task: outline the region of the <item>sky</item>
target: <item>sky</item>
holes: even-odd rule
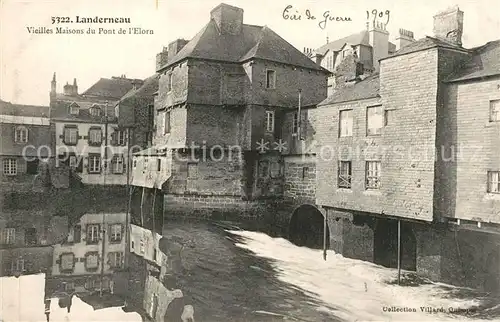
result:
[[[100,78],[124,75],[130,78],[145,78],[154,74],[156,54],[170,42],[178,38],[190,39],[210,20],[210,10],[219,4],[220,0],[5,0],[0,0],[0,99],[19,104],[49,105],[50,82],[55,71],[57,79],[57,91],[61,92],[64,85],[76,78],[80,94]],[[224,3],[244,8],[244,23],[256,25],[266,25],[301,51],[304,47],[317,48],[326,43],[327,36],[331,41],[365,29],[368,11],[389,12],[388,28],[390,40],[394,40],[400,28],[413,31],[416,39],[432,35],[433,15],[456,4],[464,13],[464,25],[463,44],[467,49],[500,38],[500,4],[498,0],[424,0],[417,1],[361,0],[275,0],[271,1],[257,0],[224,0]],[[30,34],[26,27],[44,27],[54,29],[61,26],[73,29],[103,28],[117,30],[121,27],[138,27],[153,31],[153,34],[136,35],[132,34]],[[78,17],[130,17],[131,24],[86,24],[68,23],[52,24],[52,17],[69,17],[73,21]],[[334,17],[350,17],[351,21],[330,21],[323,30],[317,25],[326,10]],[[298,21],[283,20],[283,11],[288,4],[302,14],[302,20]],[[317,17],[316,21],[306,19],[306,10]]]

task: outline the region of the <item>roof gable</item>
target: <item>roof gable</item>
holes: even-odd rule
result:
[[[316,70],[324,70],[317,64],[270,29],[266,27],[243,24],[241,33],[238,35],[220,34],[218,29],[214,20],[212,20],[206,25],[164,66],[161,69],[167,68],[187,58],[192,58],[207,59],[238,63],[254,58],[256,58],[278,62]]]

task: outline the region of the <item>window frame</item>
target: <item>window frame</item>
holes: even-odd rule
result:
[[[352,161],[348,160],[341,160],[338,162],[337,181],[337,188],[344,189],[352,189]],[[344,168],[343,165],[347,165],[347,173],[343,173]]]
[[[276,111],[266,110],[266,124],[265,129],[266,127],[266,132],[270,132],[268,133],[274,132],[275,128],[275,112]]]
[[[491,171],[487,171],[487,193],[496,194],[500,194],[500,171],[498,170],[489,170]],[[493,175],[496,174],[496,181],[492,180],[492,175]],[[493,184],[496,184],[496,190],[492,189],[491,189]]]
[[[123,239],[123,225],[119,223],[114,223],[116,224],[110,224],[109,227],[109,242],[112,243],[121,243]],[[118,231],[114,231],[117,229],[118,229]]]
[[[369,160],[365,161],[365,190],[376,190],[380,189],[381,183],[380,184],[381,174],[381,161],[377,160]],[[370,164],[372,164],[377,165],[375,171],[374,169],[370,169]],[[374,179],[376,180],[376,184],[372,184],[370,180],[372,180]],[[373,175],[374,170],[377,175]],[[371,171],[372,175],[370,175]]]
[[[71,273],[74,271],[75,265],[75,254],[71,252],[64,252],[59,255],[59,268],[60,272],[65,273]],[[68,262],[72,263],[70,268],[64,268],[63,265],[63,256],[69,256],[69,254],[72,258],[72,260]]]
[[[11,227],[5,227],[7,228],[2,228],[0,231],[1,235],[0,244],[5,245],[11,245],[15,244],[16,240],[16,229]]]
[[[114,269],[118,269],[123,268],[124,264],[124,254],[121,252],[118,251],[108,252],[108,264],[110,268]]]
[[[113,155],[111,164],[112,166],[112,173],[115,174],[123,174],[125,171],[125,159],[123,154],[117,154]],[[117,168],[118,164],[119,166],[121,163],[121,168]]]
[[[164,112],[163,121],[163,134],[165,135],[170,133],[171,131],[171,112],[170,110]]]
[[[88,162],[87,166],[89,175],[90,174],[97,174],[101,173],[102,169],[102,165],[101,163],[102,159],[100,154],[94,153],[89,153],[87,162]],[[97,162],[93,162],[92,160],[94,160],[97,159]],[[97,169],[96,167],[97,165]]]
[[[11,261],[11,272],[25,272],[25,260],[21,257],[19,257]],[[21,269],[20,267],[21,265]]]
[[[79,115],[80,106],[77,103],[73,102],[69,105],[69,113],[72,115]]]
[[[66,145],[74,146],[78,144],[79,136],[79,131],[77,126],[75,125],[64,125],[63,132],[62,136],[63,142]],[[74,133],[75,138],[74,143],[71,139],[72,137],[71,133]],[[67,140],[67,136],[68,138],[70,140]]]
[[[276,70],[272,69],[266,69],[266,75],[265,73],[266,78],[265,81],[266,89],[276,89]],[[272,74],[272,81],[270,84],[269,79],[269,74]]]
[[[86,227],[85,234],[86,238],[85,240],[86,244],[90,244],[95,245],[93,244],[98,244],[100,239],[100,225],[98,224],[88,224]],[[95,234],[90,231],[94,231],[94,228],[96,228],[96,230]],[[93,238],[89,238],[90,235]]]
[[[292,135],[297,135],[298,133],[299,123],[299,119],[298,112],[294,112],[292,116]]]
[[[28,142],[28,138],[29,132],[27,127],[22,125],[18,125],[20,126],[16,126],[14,130],[14,142],[17,143],[21,144],[26,143]],[[20,133],[22,133],[21,135],[17,135]]]
[[[354,113],[353,109],[342,109],[344,110],[339,110],[339,138],[349,137],[353,137],[354,123]],[[349,131],[343,131],[343,125],[345,126],[350,125],[350,134]],[[343,120],[342,115],[347,115],[351,116],[345,120]],[[346,121],[350,119],[350,123]],[[345,132],[347,133],[343,133],[344,132]]]
[[[98,251],[92,251],[85,253],[84,260],[84,266],[86,271],[93,272],[97,271],[99,268],[101,259]],[[89,263],[88,259],[92,256],[95,256],[96,258],[96,263],[95,267],[89,267]]]
[[[16,158],[4,158],[6,159],[2,159],[2,172],[4,176],[16,176],[18,173],[18,163]]]
[[[88,144],[91,146],[101,146],[103,141],[103,131],[101,127],[100,127],[93,126],[89,128],[88,135]],[[93,140],[93,134],[95,133],[98,132],[99,134],[99,139],[97,140]]]
[[[500,122],[500,99],[491,99],[493,100],[489,100],[489,122],[492,123],[496,122]],[[492,111],[495,109],[497,111]]]
[[[117,146],[125,146],[126,144],[126,131],[122,130],[117,130],[115,131],[116,135],[116,142]]]
[[[384,118],[385,114],[382,105],[373,105],[371,106],[367,106],[366,109],[366,125],[365,129],[366,133],[366,136],[379,136],[382,134],[382,130],[384,126],[385,121]],[[380,123],[380,127],[377,128],[373,127],[369,127],[370,125],[370,118],[369,111],[374,110],[375,110],[375,114],[371,115],[372,118],[376,118],[377,114],[377,108],[379,111]],[[375,132],[370,132],[370,130],[375,130]]]
[[[169,93],[172,91],[173,85],[172,87],[173,81],[173,72],[168,72],[167,75],[167,93]]]

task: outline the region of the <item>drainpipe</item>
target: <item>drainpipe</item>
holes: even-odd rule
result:
[[[301,133],[301,89],[299,89],[298,96],[298,110],[297,115],[298,113],[297,120],[297,137],[300,139],[298,140],[302,140]]]
[[[324,211],[324,218],[323,237],[323,258],[326,262],[327,252],[327,231],[328,227],[327,222],[327,216],[328,212],[326,211]]]
[[[144,227],[144,223],[143,210],[144,199],[145,191],[145,187],[142,187],[141,203],[140,206],[141,223],[141,227]]]
[[[398,219],[398,250],[397,262],[398,260],[397,266],[398,272],[398,276],[397,281],[398,279],[398,285],[400,285],[401,267],[401,221],[402,220]]]
[[[101,265],[100,284],[100,297],[102,297],[103,293],[103,281],[104,271],[105,251],[106,230],[105,227],[105,213],[103,213],[102,216],[102,246]]]

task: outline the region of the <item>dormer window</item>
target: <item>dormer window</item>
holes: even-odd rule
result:
[[[90,109],[90,113],[92,116],[99,117],[101,114],[101,108],[96,104],[94,104]]]
[[[70,114],[73,115],[78,115],[79,113],[79,108],[80,108],[78,104],[74,102],[70,104]]]

